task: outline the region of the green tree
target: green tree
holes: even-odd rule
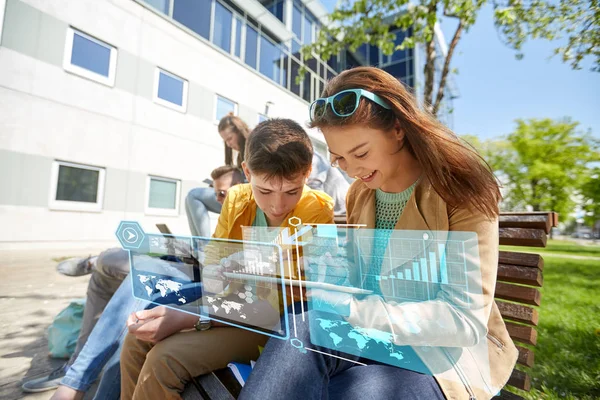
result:
[[[600,167],[597,167],[591,170],[589,175],[583,184],[581,190],[581,194],[583,198],[583,207],[586,212],[585,223],[592,226],[596,221],[600,220]]]
[[[436,116],[445,97],[449,74],[456,71],[451,68],[453,56],[462,37],[475,22],[479,12],[488,0],[340,0],[334,11],[328,17],[328,23],[320,30],[315,42],[302,48],[302,53],[305,60],[316,57],[326,60],[346,49],[354,52],[363,44],[376,45],[387,55],[423,44],[425,55],[424,60],[423,105]],[[589,8],[585,0],[560,0],[558,5],[543,2],[551,0],[493,0],[495,9],[495,23],[506,43],[520,51],[524,42],[529,38],[540,38],[557,39],[564,33],[569,37],[568,45],[557,50],[566,61],[571,61],[574,68],[578,68],[581,61],[585,55],[592,54],[597,56],[597,66],[600,66],[600,34],[598,28],[600,22],[598,0],[589,0]],[[440,54],[436,47],[435,38],[436,25],[442,17],[457,21],[445,54]],[[405,30],[412,29],[412,34],[405,37],[401,43],[396,43],[396,35],[392,32],[397,29]],[[297,80],[303,79],[305,67],[300,70]],[[436,64],[440,74],[436,76]]]
[[[380,47],[385,55],[390,55],[397,51],[415,47],[419,43],[425,46],[424,93],[423,103],[436,116],[444,98],[453,55],[464,32],[475,23],[478,12],[487,0],[466,0],[422,1],[413,2],[409,0],[342,0],[328,18],[329,22],[320,32],[315,42],[302,48],[302,53],[306,60],[317,56],[325,60],[347,48],[354,52],[363,44],[370,44]],[[438,19],[442,15],[456,20],[457,24],[445,55],[437,53],[434,33]],[[404,30],[412,28],[412,36],[406,36],[400,45],[395,43],[396,36],[392,31],[397,28]],[[440,59],[442,67],[439,78],[435,76],[435,65]]]
[[[522,58],[522,46],[529,38],[561,41],[563,45],[555,48],[554,53],[562,58],[563,62],[569,62],[573,69],[580,69],[582,61],[588,57],[592,60],[592,70],[600,72],[600,0],[560,0],[556,1],[544,0],[494,0],[495,16],[495,24],[505,43],[518,51],[517,57]]]
[[[597,141],[589,133],[578,130],[578,123],[566,118],[561,120],[543,119],[516,120],[517,126],[514,132],[508,135],[504,141],[500,141],[488,158],[490,163],[508,189],[505,207],[511,209],[523,209],[530,205],[534,211],[551,210],[567,215],[574,207],[574,197],[578,193],[585,178],[589,162],[600,160]]]

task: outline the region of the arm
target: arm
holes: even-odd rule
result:
[[[443,285],[435,299],[422,302],[386,302],[379,296],[368,296],[363,299],[347,297],[343,306],[349,311],[348,322],[356,326],[372,328],[392,333],[396,344],[401,345],[417,345],[457,347],[473,346],[481,341],[487,333],[487,325],[492,306],[497,267],[498,247],[498,227],[497,220],[488,220],[485,216],[461,209],[450,212],[449,231],[473,231],[477,233],[477,240],[472,244],[478,247],[479,259],[467,258],[467,277],[468,291],[454,290],[451,285]]]

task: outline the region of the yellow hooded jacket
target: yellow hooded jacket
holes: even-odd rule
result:
[[[223,205],[216,229],[213,237],[218,238],[242,240],[242,226],[252,226],[256,215],[257,205],[251,189],[251,184],[239,184],[229,189],[227,196]],[[333,203],[332,198],[323,192],[311,189],[307,186],[304,186],[301,198],[294,209],[287,215],[281,227],[291,227],[288,220],[293,217],[299,218],[303,223],[318,224],[334,224]]]

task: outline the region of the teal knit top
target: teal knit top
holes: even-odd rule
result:
[[[384,192],[380,189],[376,189],[376,229],[394,229],[394,228],[408,201],[415,187],[417,182],[410,186],[410,187],[399,193],[388,193]]]
[[[373,239],[373,244],[372,255],[368,273],[364,278],[363,288],[373,290],[374,293],[380,294],[380,287],[376,279],[380,273],[382,264],[388,245],[390,237],[418,181],[400,193],[386,193],[379,189],[376,190],[376,228]]]

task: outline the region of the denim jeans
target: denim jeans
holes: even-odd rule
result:
[[[433,376],[362,359],[364,366],[328,355],[338,356],[357,361],[358,357],[340,353],[320,347],[316,348],[326,354],[310,351],[303,352],[292,346],[290,342],[271,338],[268,342],[239,397],[240,400],[269,399],[304,400],[339,399],[352,400],[420,399],[435,400],[445,398]],[[311,345],[308,318],[303,322],[301,315],[296,315],[297,337],[310,348],[317,347]]]
[[[212,232],[210,226],[210,219],[208,213],[208,211],[220,213],[222,205],[218,202],[213,188],[194,188],[188,194],[185,203],[186,212],[190,229],[192,236],[210,237]]]
[[[101,316],[74,363],[68,369],[65,376],[62,380],[61,384],[82,392],[86,392],[104,368],[104,373],[94,399],[118,399],[120,395],[120,368],[119,364],[121,347],[124,339],[128,331],[126,325],[127,318],[132,312],[146,309],[150,303],[133,297],[132,290],[131,276],[128,275],[108,303]]]
[[[84,311],[82,324],[80,333],[77,340],[76,348],[69,361],[68,366],[72,365],[76,360],[79,354],[108,303],[123,281],[129,273],[129,252],[119,248],[112,248],[102,252],[96,258],[94,267],[92,271],[86,295],[86,303]]]

